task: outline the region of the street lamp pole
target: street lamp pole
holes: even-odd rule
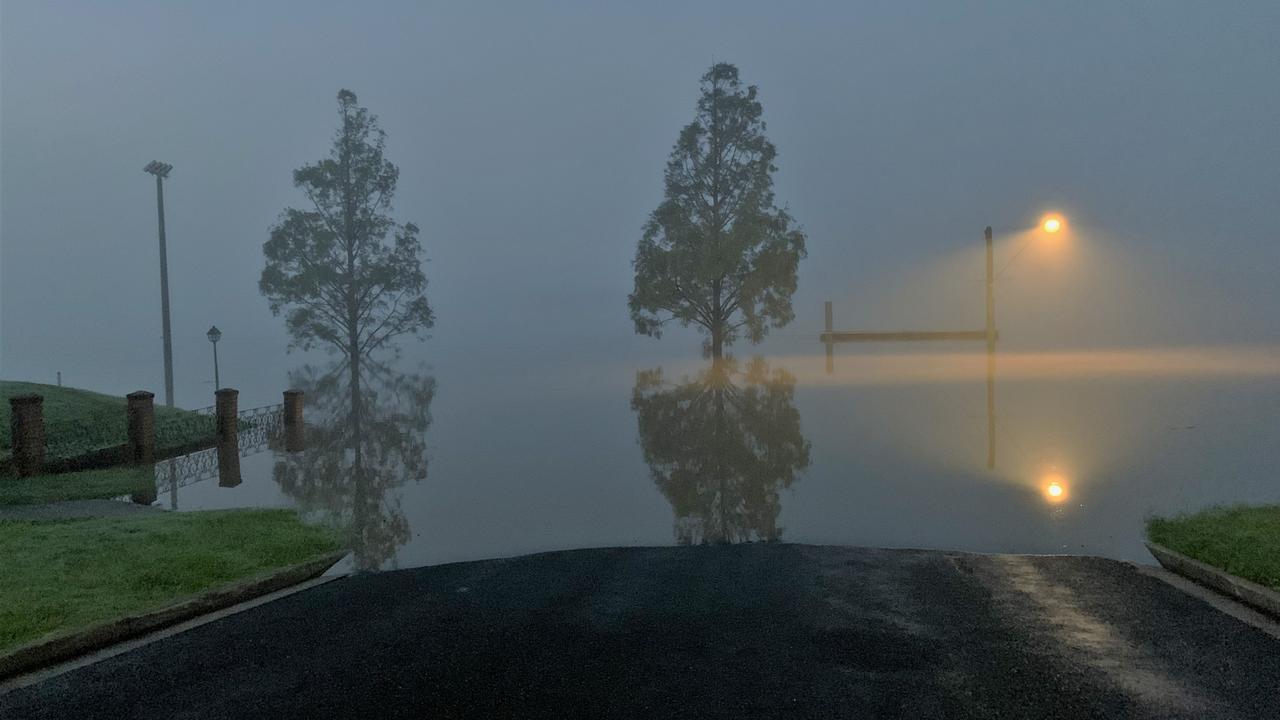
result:
[[[167,256],[165,230],[163,196],[163,181],[172,169],[171,165],[157,161],[153,161],[144,167],[144,171],[155,176],[156,181],[161,289],[163,336],[163,351],[165,382],[165,404],[170,407],[174,406],[173,393],[173,375],[169,293],[167,271]]]
[[[995,365],[996,331],[995,327],[993,234],[991,226],[987,226],[984,231],[986,255],[986,291],[985,298],[986,320],[985,334],[987,354],[986,361],[986,390],[988,433],[988,452],[987,467],[992,470],[995,465],[996,449],[995,431],[996,427],[995,410]]]
[[[215,393],[220,387],[220,383],[218,362],[217,349],[217,343],[221,337],[222,333],[216,326],[212,326],[206,334],[213,346],[213,354],[215,377]]]
[[[987,226],[984,231],[986,256],[986,282],[985,305],[986,317],[985,332],[988,351],[994,351],[996,337],[995,322],[994,287],[994,279],[993,231],[991,226]]]
[[[995,380],[995,354],[998,337],[995,322],[995,281],[1030,243],[1026,242],[997,273],[994,266],[993,231],[991,225],[984,229],[985,243],[985,326],[984,330],[870,332],[858,331],[837,331],[833,329],[832,306],[829,300],[825,305],[824,331],[818,339],[826,345],[826,373],[833,373],[833,347],[835,343],[854,342],[910,341],[970,341],[985,340],[987,353],[987,365],[988,468],[994,468],[996,455]],[[1061,216],[1054,214],[1044,217],[1040,227],[1043,232],[1053,234],[1063,230],[1066,222]]]

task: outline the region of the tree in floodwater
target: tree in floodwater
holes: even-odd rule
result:
[[[809,464],[810,444],[801,433],[799,413],[793,403],[795,378],[783,369],[771,370],[762,359],[754,359],[741,369],[733,359],[722,359],[698,374],[693,380],[671,386],[664,381],[662,368],[638,372],[631,405],[637,414],[640,444],[653,481],[674,508],[676,540],[682,544],[721,543],[780,540],[783,530],[777,523],[781,508],[780,491],[790,487]]]
[[[412,535],[396,491],[410,480],[419,481],[426,478],[428,465],[425,434],[431,423],[430,407],[435,391],[435,379],[427,375],[398,373],[373,361],[362,364],[360,405],[351,406],[347,368],[340,362],[323,373],[308,365],[290,374],[290,385],[305,392],[307,426],[305,432],[306,448],[300,452],[277,454],[272,476],[285,494],[297,502],[303,512],[317,513],[347,528],[357,570],[380,569]]]
[[[263,247],[266,263],[258,285],[275,315],[284,312],[293,347],[308,349],[317,345],[344,356],[350,374],[351,405],[359,406],[361,363],[374,351],[393,346],[396,338],[406,335],[424,336],[435,320],[425,294],[427,281],[421,269],[418,227],[412,223],[396,223],[389,214],[400,170],[384,158],[385,135],[373,114],[357,104],[356,94],[344,89],[337,94],[341,122],[328,158],[294,170],[294,183],[310,200],[310,209],[286,209]]]
[[[629,305],[636,332],[659,338],[665,324],[674,319],[684,326],[697,325],[706,333],[704,352],[715,359],[742,334],[755,344],[763,339],[770,327],[782,327],[795,317],[790,301],[797,285],[797,265],[805,255],[805,236],[786,211],[775,206],[772,179],[776,149],[766,136],[756,86],[742,87],[735,65],[718,62],[703,76],[695,120],[682,129],[664,172],[665,198],[646,223],[634,260],[635,277]]]

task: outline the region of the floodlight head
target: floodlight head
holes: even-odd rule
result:
[[[152,161],[144,167],[144,172],[155,175],[159,178],[166,178],[172,169],[172,165],[156,161]]]

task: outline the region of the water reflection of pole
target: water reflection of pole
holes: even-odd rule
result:
[[[178,508],[178,495],[177,491],[178,485],[176,473],[176,459],[171,459],[167,462],[168,470],[169,493],[171,510],[175,512]]]
[[[988,469],[993,469],[995,465],[996,450],[995,427],[995,353],[996,343],[994,291],[993,235],[991,226],[987,226],[984,231],[986,252],[986,338],[987,360],[986,364],[987,396]]]

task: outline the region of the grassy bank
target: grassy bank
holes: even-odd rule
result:
[[[190,595],[335,551],[340,545],[336,530],[302,523],[291,510],[232,510],[49,522],[0,522],[0,640],[0,652],[48,634],[86,627],[118,616],[159,608]]]
[[[1280,591],[1280,505],[1250,507],[1244,506],[1215,508],[1192,514],[1186,514],[1171,518],[1153,518],[1147,522],[1147,535],[1151,541],[1255,583]]]
[[[140,467],[131,466],[19,478],[0,478],[0,506],[50,503],[73,500],[113,498],[152,491],[155,487],[154,469],[150,466]]]
[[[59,386],[9,381],[0,381],[0,454],[0,458],[8,458],[12,452],[9,429],[10,415],[9,397],[33,393],[43,396],[43,413],[46,430],[46,447],[50,459],[74,457],[97,450],[122,445],[127,439],[126,398]],[[213,417],[199,415],[191,411],[156,405],[157,449],[181,446],[207,437],[211,439],[215,430]]]

